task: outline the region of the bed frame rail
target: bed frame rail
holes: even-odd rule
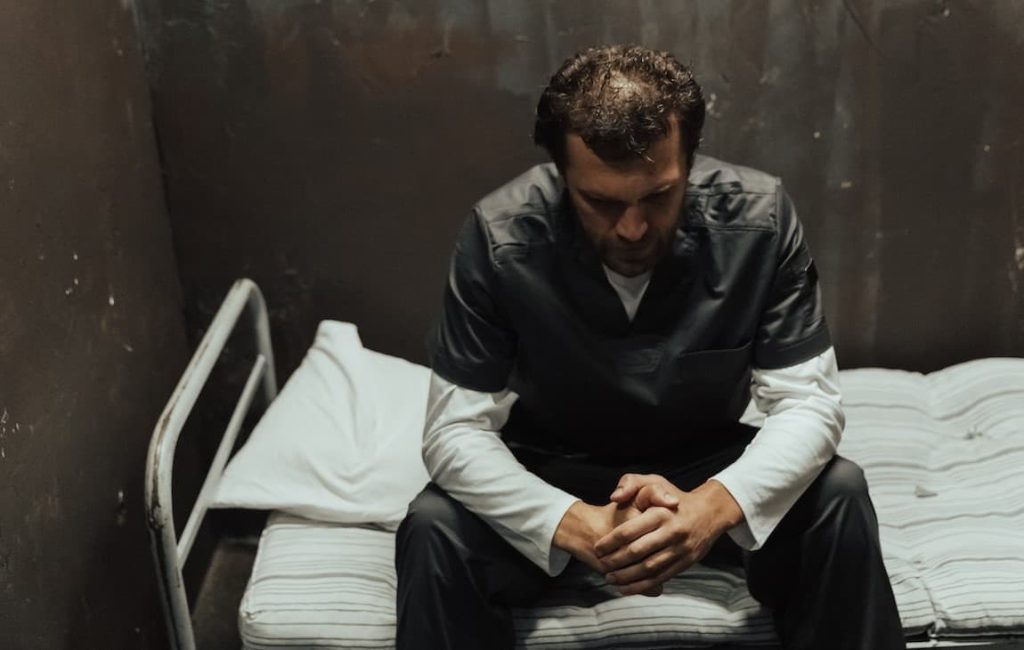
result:
[[[269,321],[265,301],[257,285],[250,279],[239,279],[232,286],[173,392],[158,421],[151,438],[146,465],[145,501],[152,548],[157,569],[162,605],[171,648],[179,650],[195,650],[195,640],[182,572],[197,533],[213,497],[238,434],[259,389],[267,405],[276,397],[277,387],[270,338]],[[243,313],[252,324],[256,340],[256,358],[189,516],[180,538],[176,536],[173,516],[171,482],[174,455],[179,436],[227,341]]]

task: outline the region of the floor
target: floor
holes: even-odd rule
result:
[[[242,539],[224,539],[218,544],[194,606],[193,619],[197,650],[225,650],[242,648],[238,630],[238,609],[255,559],[256,539]]]

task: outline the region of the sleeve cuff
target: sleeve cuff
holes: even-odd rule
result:
[[[572,557],[571,554],[552,545],[549,556],[549,565],[546,570],[549,576],[554,577],[560,574],[564,571]]]
[[[547,572],[548,576],[555,577],[564,571],[572,557],[570,553],[554,546],[554,535],[566,512],[579,498],[564,492],[564,497],[557,505],[552,507],[552,513],[557,513],[557,517],[553,516],[552,521],[547,538],[548,542],[546,552],[542,552],[540,567]]]
[[[796,365],[821,354],[832,347],[830,334],[826,322],[822,320],[811,334],[799,340],[783,345],[774,345],[770,347],[758,347],[755,351],[755,366],[760,369],[779,369]]]
[[[756,542],[746,521],[744,521],[728,530],[727,533],[734,542],[743,549],[748,550],[754,550],[759,546]]]
[[[753,498],[743,487],[742,482],[730,472],[730,468],[726,468],[710,478],[723,485],[736,501],[745,516],[743,521],[726,532],[741,548],[750,551],[758,550],[763,544],[779,522],[762,515],[756,506]]]
[[[494,393],[507,388],[509,374],[511,370],[511,363],[499,363],[491,362],[487,364],[482,363],[474,366],[460,364],[447,353],[437,350],[431,355],[430,364],[432,371],[447,381],[458,386],[479,392]]]

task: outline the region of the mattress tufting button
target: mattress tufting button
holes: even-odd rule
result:
[[[984,432],[976,427],[971,427],[967,432],[963,438],[969,440],[975,438],[984,436]]]
[[[914,491],[915,496],[919,498],[924,498],[937,496],[939,494],[920,485],[916,485]]]

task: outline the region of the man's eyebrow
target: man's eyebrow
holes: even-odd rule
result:
[[[658,195],[663,194],[671,190],[675,186],[677,185],[678,181],[671,181],[673,182],[666,183],[654,189],[646,194],[641,198],[647,198]]]
[[[589,199],[612,202],[622,202],[619,198],[605,196],[601,192],[582,188],[579,188],[578,192]],[[679,181],[671,181],[656,188],[644,195],[646,197],[666,192],[673,188]]]
[[[589,199],[601,201],[618,202],[621,200],[616,198],[606,196],[598,192],[580,188],[579,192]]]
[[[614,197],[607,197],[598,190],[581,187],[578,190],[584,197],[590,201],[604,201],[610,203],[622,203],[623,199],[617,199]],[[673,180],[661,185],[659,185],[645,194],[641,199],[643,199],[667,192],[678,184],[679,180]]]

